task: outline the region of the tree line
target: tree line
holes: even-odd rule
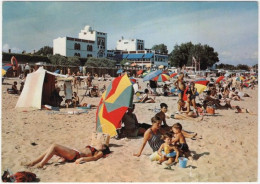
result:
[[[177,43],[174,47],[172,51],[168,54],[168,50],[166,45],[162,44],[155,45],[151,48],[157,53],[167,55],[169,56],[169,60],[170,66],[179,67],[187,66],[191,66],[193,59],[200,62],[200,69],[203,70],[208,69],[206,68],[211,67],[219,61],[218,54],[214,49],[214,48],[206,44],[204,45],[200,44],[194,44],[191,42],[186,42],[188,43],[183,43],[179,45]],[[48,46],[44,46],[38,50],[38,51],[30,55],[37,56],[47,56],[47,57],[51,64],[55,65],[70,66],[80,66],[82,65],[96,67],[113,67],[116,65],[116,61],[110,59],[102,58],[92,58],[94,57],[86,58],[80,58],[76,56],[72,57],[68,57],[62,56],[58,54],[53,55],[53,48]],[[215,66],[219,69],[225,69],[234,70],[238,69],[245,70],[249,71],[249,66],[240,64],[236,66],[228,64],[220,64]],[[125,59],[120,62],[121,66],[122,65],[129,61]]]

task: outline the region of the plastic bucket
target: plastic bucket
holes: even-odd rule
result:
[[[180,157],[178,158],[179,162],[179,167],[184,168],[186,168],[187,163],[188,159],[184,157]]]

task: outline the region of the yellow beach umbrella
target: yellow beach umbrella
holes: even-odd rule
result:
[[[2,69],[2,75],[3,77],[6,73],[6,70]]]

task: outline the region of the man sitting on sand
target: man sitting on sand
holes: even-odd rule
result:
[[[160,127],[167,129],[165,130],[170,130],[170,128],[167,124],[166,121],[166,117],[165,113],[166,113],[168,109],[168,105],[164,103],[162,103],[160,104],[161,110],[161,111],[154,116],[156,116],[160,117],[161,121],[162,119],[163,125]]]
[[[233,100],[240,101],[241,100],[239,95],[235,93],[235,88],[232,88],[232,91],[230,91],[229,96],[229,98]]]
[[[17,88],[17,83],[15,80],[14,82],[11,89],[7,89],[8,94],[19,94],[19,92]]]
[[[120,138],[122,136],[132,137],[136,137],[144,134],[144,133],[147,129],[151,127],[152,126],[144,123],[140,124],[137,119],[136,115],[133,112],[135,108],[135,104],[133,104],[133,106],[127,109],[129,110],[125,113],[125,114],[122,119],[122,124],[123,122],[124,126],[121,131],[119,137]]]
[[[220,102],[220,100],[212,97],[210,96],[211,92],[212,91],[207,91],[207,94],[203,102],[203,106],[205,110],[207,106],[213,106],[213,104],[216,108],[217,109],[225,109],[232,108],[230,103],[231,102],[226,100],[226,104],[225,105],[221,105]]]
[[[148,98],[149,91],[150,90],[146,89],[145,88],[143,96],[139,101],[139,102],[144,103],[155,103],[155,98],[153,99],[149,97]]]

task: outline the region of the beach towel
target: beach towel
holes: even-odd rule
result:
[[[36,175],[33,173],[24,171],[18,172],[12,175],[11,176],[9,171],[4,171],[4,174],[2,176],[2,181],[5,182],[35,182],[36,180]]]

